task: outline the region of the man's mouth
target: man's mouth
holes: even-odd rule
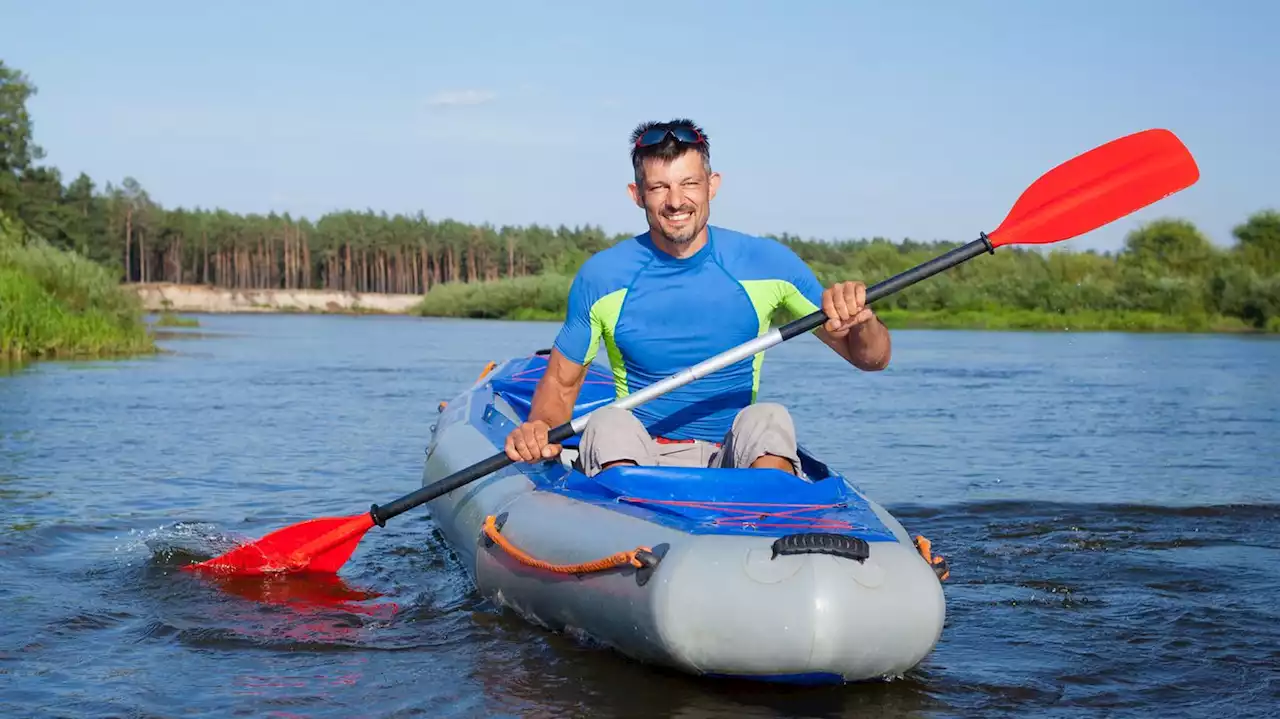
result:
[[[667,220],[674,223],[679,223],[687,221],[692,217],[692,213],[687,211],[678,213],[664,215]]]

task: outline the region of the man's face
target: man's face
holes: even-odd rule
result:
[[[708,173],[698,152],[691,149],[669,163],[652,158],[642,161],[642,184],[631,183],[629,189],[634,201],[645,211],[651,231],[658,232],[676,245],[690,243],[708,223],[711,199],[715,196],[720,178],[718,173]]]

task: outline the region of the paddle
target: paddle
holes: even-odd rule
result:
[[[1185,146],[1172,132],[1155,128],[1116,139],[1072,159],[1046,173],[1024,191],[995,231],[867,289],[866,303],[873,303],[935,274],[1004,245],[1053,243],[1071,238],[1107,224],[1193,184],[1199,177],[1198,167]],[[346,517],[319,518],[286,527],[219,556],[183,569],[247,575],[289,572],[335,573],[350,557],[362,536],[375,524],[384,527],[387,520],[508,466],[512,461],[503,451],[379,508],[375,503],[368,512]],[[825,313],[818,311],[695,365],[609,405],[629,409],[826,323]],[[558,444],[584,430],[591,413],[585,414],[549,431],[548,442]]]

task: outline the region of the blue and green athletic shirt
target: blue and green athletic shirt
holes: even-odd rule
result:
[[[657,248],[647,233],[623,241],[590,257],[576,275],[569,293],[567,318],[553,345],[572,362],[591,364],[603,339],[619,398],[768,332],[773,311],[783,306],[796,318],[819,310],[823,290],[813,272],[791,249],[777,241],[710,226],[708,243],[690,258],[678,259]],[[722,441],[738,411],[755,401],[763,357],[762,352],[640,405],[632,411],[654,437]]]

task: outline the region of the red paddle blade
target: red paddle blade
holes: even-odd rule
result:
[[[1199,169],[1189,151],[1172,132],[1162,129],[1150,129],[1116,139],[1066,161],[1046,173],[1023,192],[999,227],[987,236],[993,246],[1016,244],[1046,244],[1071,238],[1100,227],[1194,184],[1199,179]]]
[[[351,556],[363,535],[374,523],[371,514],[367,513],[346,517],[313,519],[277,530],[256,541],[242,545],[218,557],[182,568],[185,570],[240,575],[260,575],[292,572],[335,573]]]

